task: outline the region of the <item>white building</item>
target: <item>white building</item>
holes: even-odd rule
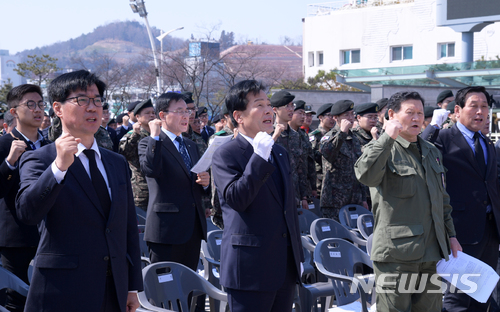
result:
[[[10,56],[8,50],[0,50],[0,86],[4,84],[10,79],[14,87],[19,85],[25,83],[24,78],[18,75],[14,70],[17,66],[20,61],[20,57],[16,56]]]
[[[458,63],[462,62],[462,34],[453,30],[449,27],[436,27],[436,0],[350,0],[308,5],[308,16],[303,19],[303,67],[305,79],[315,76],[319,70],[329,71],[334,69],[343,70],[364,69]],[[473,60],[496,60],[500,53],[500,22],[489,25],[474,34],[474,49]]]

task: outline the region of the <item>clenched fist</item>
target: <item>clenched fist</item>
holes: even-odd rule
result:
[[[78,145],[82,140],[74,137],[67,133],[63,133],[55,142],[57,154],[55,161],[57,168],[62,171],[66,171],[74,161],[74,156],[78,150]]]
[[[6,159],[11,166],[14,166],[20,157],[24,152],[26,150],[27,146],[25,142],[21,140],[13,140],[11,144],[11,148],[9,153]]]
[[[397,120],[396,119],[392,119],[392,120],[387,121],[384,126],[385,126],[385,131],[391,138],[396,139],[401,131],[402,131],[402,127],[401,123]]]

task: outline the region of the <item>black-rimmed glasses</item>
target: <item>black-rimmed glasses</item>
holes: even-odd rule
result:
[[[27,106],[28,109],[33,110],[37,107],[38,105],[39,109],[44,110],[47,106],[46,102],[40,101],[38,103],[32,100],[30,100],[26,102],[18,105],[19,106],[23,106],[23,105]]]
[[[103,99],[102,97],[98,97],[92,98],[85,96],[79,96],[75,97],[67,98],[66,101],[76,99],[76,101],[77,105],[82,106],[84,107],[89,105],[90,104],[90,100],[93,100],[93,102],[96,107],[101,107],[103,104]]]

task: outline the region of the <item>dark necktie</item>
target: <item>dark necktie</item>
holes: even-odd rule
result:
[[[191,162],[186,148],[184,142],[182,138],[178,136],[175,140],[179,143],[179,151],[184,162],[186,166],[188,171],[190,171],[191,167]]]
[[[107,186],[103,176],[97,166],[95,155],[95,151],[91,149],[87,149],[82,152],[88,157],[89,163],[89,169],[92,182],[94,188],[96,192],[100,202],[102,208],[105,214],[106,218],[109,217],[111,202]]]
[[[474,135],[474,139],[475,157],[479,167],[480,171],[481,172],[484,177],[486,173],[486,164],[484,156],[484,154],[480,141],[480,135],[477,131]]]
[[[31,149],[34,150],[36,150],[36,146],[35,145],[32,141],[28,141],[28,145],[29,144]]]

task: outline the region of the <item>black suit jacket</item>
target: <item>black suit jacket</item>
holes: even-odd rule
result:
[[[206,144],[207,143],[208,143],[209,138],[215,133],[215,131],[212,127],[208,126],[206,126],[202,129],[201,130],[201,135]],[[208,135],[207,133],[208,131]]]
[[[34,247],[38,246],[39,236],[36,225],[27,225],[19,221],[16,214],[15,203],[15,198],[19,189],[19,181],[20,183],[18,162],[14,170],[10,169],[5,160],[9,153],[11,148],[12,141],[16,140],[20,140],[26,143],[28,152],[32,150],[25,138],[14,128],[11,133],[0,137],[0,203],[0,247]],[[41,143],[42,147],[52,142],[44,139]]]
[[[291,244],[298,276],[300,276],[300,264],[303,260],[303,254],[295,199],[288,154],[285,149],[277,144],[273,145],[272,156],[280,171],[284,193],[279,192],[280,187],[276,185],[272,176],[275,169],[274,165],[255,154],[253,148],[243,136],[239,135],[234,139],[224,144],[214,152],[212,171],[219,196],[224,222],[224,230],[221,248],[221,284],[229,288],[254,291],[275,291],[283,285],[286,276],[287,246]]]
[[[450,197],[450,203],[453,208],[452,214],[458,241],[462,244],[478,244],[483,238],[483,231],[486,220],[486,207],[490,202],[494,214],[498,230],[500,230],[500,208],[499,185],[497,173],[497,164],[495,148],[490,140],[486,138],[486,143],[488,156],[487,171],[485,178],[481,174],[473,152],[459,129],[455,124],[452,128],[439,131],[435,144],[441,152],[443,156],[443,165],[447,168],[446,179],[446,189]]]
[[[141,170],[146,177],[149,191],[149,198],[144,239],[149,242],[167,244],[182,244],[188,241],[192,236],[197,218],[201,226],[204,239],[206,239],[206,220],[204,210],[202,206],[201,197],[205,192],[202,186],[196,183],[196,176],[188,171],[179,152],[169,137],[162,130],[158,141],[149,136],[141,140],[139,144],[139,157]],[[200,158],[196,144],[191,140],[183,138],[193,166]]]
[[[52,172],[51,165],[57,155],[54,143],[33,151],[25,153],[21,158],[20,171],[21,184],[16,203],[17,214],[20,220],[28,224],[39,224],[40,241],[34,263],[34,269],[25,312],[56,311],[67,311],[69,306],[72,312],[99,311],[104,298],[106,282],[106,272],[110,263],[120,309],[124,312],[128,293],[132,290],[142,290],[141,262],[136,214],[133,198],[127,161],[123,156],[99,147],[111,191],[112,202],[108,219],[106,218],[90,179],[79,158],[75,157],[75,161],[69,168],[62,183],[58,184]]]

